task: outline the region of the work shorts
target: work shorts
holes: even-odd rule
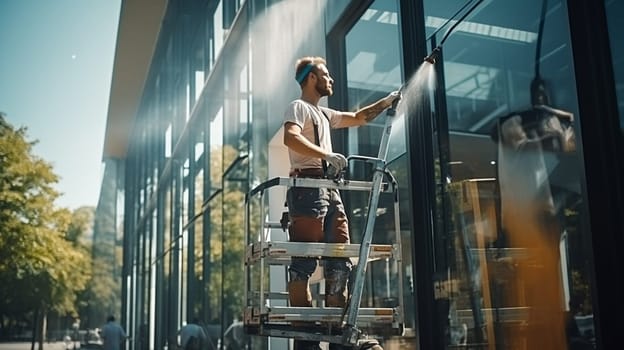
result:
[[[338,189],[291,187],[287,193],[287,203],[289,211],[289,241],[300,242],[350,243],[347,216]],[[308,278],[312,275],[318,264],[318,258],[293,257],[290,270]],[[332,271],[351,271],[353,262],[347,258],[325,258],[324,263],[325,273]]]

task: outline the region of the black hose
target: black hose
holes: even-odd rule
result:
[[[431,54],[424,58],[424,61],[434,65],[441,51],[441,47],[444,42],[457,26],[460,23],[471,13],[475,10],[477,6],[481,4],[484,0],[477,0],[472,6],[469,10],[465,12],[457,22],[450,28],[449,28],[440,42],[433,50]],[[433,35],[435,35],[441,28],[445,26],[459,13],[463,10],[474,0],[470,0],[461,8],[445,23],[436,30]]]
[[[535,64],[535,78],[540,78],[540,64],[541,48],[545,18],[547,6],[547,0],[542,0],[542,7],[541,11],[539,27],[537,37],[536,47]]]
[[[440,26],[425,40],[428,41],[436,35],[440,30],[446,26],[474,0],[469,0],[458,10]]]
[[[475,10],[478,5],[484,1],[482,0],[478,0],[458,21],[447,31],[443,38],[440,42],[438,46],[442,46],[442,45],[448,37],[450,34],[455,28],[458,25],[471,13]]]
[[[542,43],[543,34],[547,5],[547,0],[543,0],[537,37],[535,56],[535,70],[534,77],[530,85],[531,101],[532,105],[547,105],[550,101],[545,84],[540,74],[540,63]]]

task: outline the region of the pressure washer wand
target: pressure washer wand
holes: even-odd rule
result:
[[[398,98],[394,99],[392,103],[390,108],[386,111],[387,116],[392,116],[396,115],[396,111],[398,104],[402,97],[402,91],[404,86],[401,86],[399,90],[398,89],[398,94],[399,94]]]

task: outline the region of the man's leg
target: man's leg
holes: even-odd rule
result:
[[[288,290],[290,306],[305,307],[312,307],[312,297],[309,286],[309,279],[318,265],[317,259],[311,258],[307,258],[293,257],[289,270],[289,275]],[[314,237],[314,226],[320,226],[314,218],[295,217],[291,217],[290,238],[291,241],[307,241],[307,238]],[[294,345],[294,350],[320,350],[319,342],[311,341],[295,340]],[[293,326],[305,327],[310,324],[304,322],[292,322]]]
[[[350,267],[351,263],[349,259],[329,259],[325,261],[325,303],[327,307],[339,307],[344,309],[346,307],[348,298],[347,286],[350,270],[345,268]],[[338,344],[330,344],[329,349],[332,350],[344,350],[352,348]]]
[[[348,300],[348,290],[347,285],[349,281],[350,269],[345,269],[344,266],[350,266],[350,260],[346,259],[329,259],[325,261],[325,304],[329,307],[338,307],[345,308]]]
[[[288,287],[289,299],[291,306],[308,307],[312,307],[312,298],[309,286],[309,279],[314,272],[318,264],[318,259],[314,258],[293,257],[289,270],[289,278]],[[321,236],[318,232],[320,232],[322,225],[318,218],[295,216],[291,216],[289,233],[290,241],[297,242],[318,242],[316,239]]]
[[[294,258],[289,269],[289,273],[290,279],[288,283],[288,290],[290,306],[305,307],[312,307],[312,298],[309,286],[309,279],[312,273],[303,272],[300,270],[305,270],[310,271],[310,266],[313,273],[318,261],[312,259],[298,258]],[[294,350],[318,350],[320,349],[318,341],[314,341],[294,340]],[[293,322],[291,325],[296,326],[304,327],[308,325],[306,322]]]
[[[348,296],[347,286],[352,268],[352,261],[348,258],[329,258],[324,261],[325,275],[325,302],[327,307],[336,307],[345,308],[347,304]],[[348,224],[348,220],[338,191],[330,190],[330,204],[324,227],[325,235],[325,241],[331,243],[350,243]],[[350,349],[350,347],[344,346],[337,344],[330,344],[329,349],[334,350]]]
[[[347,302],[348,295],[347,290],[347,285],[352,267],[352,261],[348,258],[328,258],[325,262],[325,281],[326,285],[325,292],[326,305],[333,307],[345,307]],[[344,243],[349,244],[350,240],[347,216],[338,191],[334,190],[330,190],[329,195],[329,200],[330,204],[324,225],[324,241],[330,243]]]

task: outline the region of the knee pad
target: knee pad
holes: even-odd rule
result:
[[[353,264],[350,258],[327,258],[323,260],[323,265],[326,272],[325,274],[326,276],[332,271],[345,271],[350,272],[353,268]]]
[[[333,295],[342,294],[345,292],[347,285],[349,279],[350,271],[346,270],[330,270],[325,272],[326,286],[326,295]]]

